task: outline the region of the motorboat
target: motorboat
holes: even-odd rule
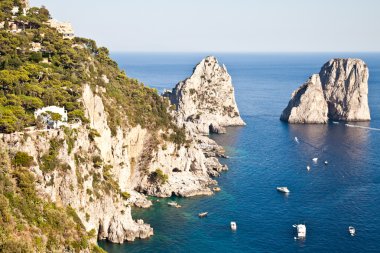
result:
[[[298,137],[295,137],[294,139],[296,143],[299,143],[299,141]]]
[[[306,237],[306,225],[304,224],[296,224],[292,226],[297,229],[297,237],[294,238],[296,239],[302,239]]]
[[[284,193],[289,193],[290,192],[288,188],[286,187],[277,187],[277,189],[276,187],[277,191]]]
[[[199,218],[202,218],[207,216],[208,214],[208,212],[203,212],[198,214]]]
[[[328,165],[328,161],[327,160],[323,163],[326,165]]]
[[[235,221],[231,221],[230,224],[231,229],[233,230],[237,230],[237,225]]]
[[[311,160],[315,163],[319,162],[318,161],[318,158],[314,158]]]
[[[172,202],[168,202],[168,205],[174,207],[179,208],[182,206],[177,203],[178,202],[170,201]]]
[[[309,172],[311,168],[308,164],[307,169]]]
[[[351,236],[355,236],[356,231],[354,227],[353,226],[349,226],[349,229],[348,229]]]

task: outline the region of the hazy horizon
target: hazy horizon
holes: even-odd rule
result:
[[[161,53],[173,52],[178,53],[218,52],[223,53],[313,53],[336,52],[380,52],[380,35],[377,31],[380,17],[377,12],[380,8],[380,2],[375,0],[366,0],[359,3],[353,0],[339,0],[335,1],[321,0],[301,1],[293,0],[283,1],[279,0],[259,1],[237,0],[233,2],[225,0],[184,0],[180,2],[175,2],[168,0],[146,0],[142,1],[132,0],[128,1],[116,0],[106,2],[97,0],[84,0],[80,1],[68,0],[64,2],[53,0],[31,0],[31,5],[36,6],[46,5],[54,18],[63,21],[71,21],[77,36],[90,38],[96,40],[99,45],[108,47],[112,52]]]

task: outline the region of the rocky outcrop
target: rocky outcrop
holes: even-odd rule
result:
[[[89,85],[84,85],[82,101],[86,111],[86,116],[89,120],[89,124],[84,126],[72,125],[65,129],[30,130],[26,132],[19,132],[11,134],[0,134],[0,140],[14,153],[21,151],[26,152],[34,157],[35,165],[31,169],[37,179],[37,189],[43,197],[60,205],[73,207],[77,213],[87,231],[94,229],[97,233],[99,239],[106,239],[112,242],[120,243],[138,238],[146,238],[153,235],[153,229],[141,220],[133,221],[130,205],[146,208],[153,204],[138,192],[160,197],[168,197],[173,194],[186,197],[213,194],[211,188],[218,183],[212,178],[218,176],[220,172],[228,168],[220,164],[217,157],[222,155],[223,149],[208,137],[187,133],[187,144],[179,145],[163,140],[158,133],[158,141],[152,149],[146,149],[151,146],[152,133],[140,126],[119,128],[113,136],[107,122],[107,116],[103,102],[105,89],[91,89]],[[52,141],[59,144],[56,156],[56,163],[52,170],[47,171],[43,169],[43,157],[50,152]],[[150,175],[157,169],[161,169],[168,178],[167,182],[161,183],[149,181]]]
[[[319,74],[314,74],[307,82],[294,92],[288,105],[284,110],[280,118],[282,120],[291,123],[326,123],[328,119],[346,121],[370,121],[370,113],[368,105],[368,70],[367,66],[361,59],[332,59],[323,66]]]
[[[236,126],[245,125],[240,116],[235,99],[234,94],[231,77],[228,73],[225,66],[220,66],[216,58],[210,55],[204,59],[195,67],[192,76],[177,84],[172,91],[167,91],[162,95],[169,98],[172,104],[176,106],[177,115],[176,117],[179,125],[186,124],[186,127],[196,133],[206,134],[213,133],[225,133],[225,126]]]
[[[369,74],[367,65],[361,59],[333,59],[326,63],[322,68],[319,74],[321,79],[326,100],[328,104],[329,113],[328,114],[330,119],[334,120],[351,121],[370,121],[370,113],[368,103],[368,82]]]
[[[295,91],[293,92],[292,97],[288,105],[281,115],[281,120],[286,121],[290,123],[326,123],[328,119],[327,114],[328,112],[327,103],[325,100],[320,80],[319,75],[316,74],[310,77],[308,81]]]

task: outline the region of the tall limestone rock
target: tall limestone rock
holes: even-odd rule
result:
[[[204,134],[215,133],[221,133],[225,132],[224,126],[238,126],[245,125],[244,121],[241,119],[234,95],[234,89],[232,84],[231,77],[228,73],[225,66],[220,66],[216,58],[212,56],[209,56],[204,59],[195,67],[192,76],[178,83],[172,91],[167,91],[162,95],[169,98],[172,104],[176,106],[178,123],[182,126],[183,122],[189,128],[198,133]]]
[[[333,59],[326,63],[322,68],[319,74],[321,79],[326,100],[328,104],[329,112],[329,118],[333,120],[354,121],[370,121],[370,113],[368,103],[368,77],[369,77],[367,65],[361,59]]]
[[[308,81],[295,91],[293,92],[292,97],[287,107],[283,112],[281,116],[281,120],[287,121],[290,123],[326,123],[328,119],[327,115],[328,111],[327,104],[325,100],[319,76],[320,75],[314,74]]]
[[[326,123],[327,119],[347,121],[370,121],[370,113],[368,103],[368,67],[361,59],[347,59],[333,59],[326,63],[321,69],[319,74],[314,74],[309,81],[294,92],[288,105],[284,110],[280,119],[292,123]]]

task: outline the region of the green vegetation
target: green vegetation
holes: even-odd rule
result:
[[[121,196],[122,196],[124,200],[128,200],[131,196],[130,193],[126,192],[121,192]]]
[[[72,208],[61,208],[38,197],[34,184],[35,180],[34,176],[27,169],[12,164],[8,154],[5,150],[0,148],[0,181],[0,252],[70,252],[78,252],[82,250],[90,249],[94,252],[103,252],[96,246],[89,245],[88,239],[91,237],[85,232],[84,228],[75,212]],[[20,153],[14,157],[28,157]]]
[[[34,164],[33,157],[29,155],[25,152],[17,152],[14,157],[12,161],[12,165],[17,166],[25,167],[29,167],[33,165]]]
[[[55,168],[59,168],[61,164],[61,162],[58,158],[59,151],[62,147],[63,143],[63,141],[55,138],[50,140],[50,147],[48,153],[43,155],[41,158],[40,165],[41,170],[46,173],[46,172],[50,172],[54,170]]]
[[[168,175],[167,175],[160,169],[156,169],[156,171],[152,172],[149,176],[149,180],[152,182],[160,184],[165,184],[168,180]]]

